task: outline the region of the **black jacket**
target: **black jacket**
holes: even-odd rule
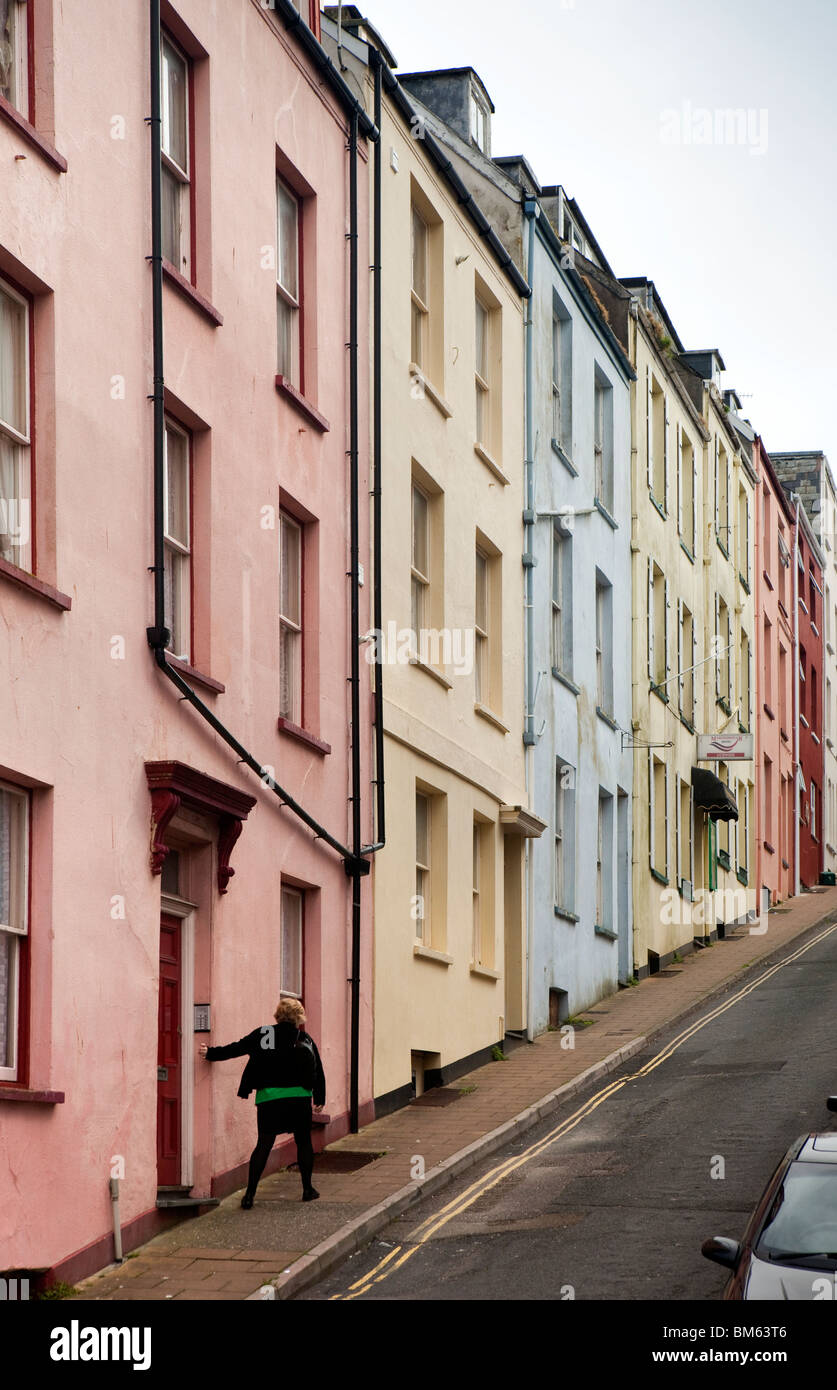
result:
[[[248,1058],[237,1094],[246,1099],[251,1091],[269,1087],[284,1087],[299,1086],[312,1092],[313,1105],[324,1106],[326,1093],[324,1072],[316,1045],[310,1036],[289,1023],[276,1023],[257,1028],[237,1042],[224,1046],[209,1047],[206,1056],[212,1062],[247,1054]]]

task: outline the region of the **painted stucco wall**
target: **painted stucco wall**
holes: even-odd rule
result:
[[[30,1088],[64,1091],[63,1105],[4,1103],[0,1094],[0,1265],[48,1267],[102,1238],[112,1227],[108,1185],[113,1156],[125,1157],[121,1219],[127,1225],[155,1208],[158,975],[161,881],[150,872],[147,760],[175,758],[258,798],[231,857],[235,875],[224,897],[215,888],[214,849],[199,850],[207,827],[181,816],[181,835],[194,837],[189,892],[195,895],[195,1000],[212,1002],[212,1042],[228,1042],[271,1017],[280,988],[279,896],[286,879],[308,889],[305,991],[310,1029],[321,1045],[335,1134],[345,1130],[348,1101],[350,898],[343,865],[247,771],[155,668],[144,633],[153,616],[151,340],[148,9],[136,0],[120,6],[52,7],[54,47],[54,141],[69,163],[60,175],[5,122],[0,123],[0,161],[12,186],[0,209],[0,270],[34,292],[39,576],[73,598],[66,613],[1,577],[0,775],[32,790]],[[177,12],[209,56],[201,65],[206,124],[197,166],[201,236],[198,289],[224,317],[220,327],[168,282],[164,288],[166,403],[195,433],[195,664],[226,688],[201,697],[293,794],[344,843],[349,833],[348,559],[347,164],[345,124],[336,103],[272,16],[247,0],[206,5],[183,0]],[[278,148],[313,190],[316,298],[311,307],[307,393],[331,425],[323,434],[276,392],[275,182]],[[310,513],[312,546],[305,594],[306,662],[313,675],[304,723],[332,748],[326,755],[278,730],[277,516],[286,496]],[[194,1193],[246,1160],[255,1135],[254,1107],[235,1098],[242,1063],[204,1063],[197,1034],[187,1039],[185,1063],[194,1069]],[[371,893],[364,884],[360,1102],[371,1100]],[[363,722],[364,838],[372,839],[370,737]],[[366,296],[361,295],[361,440],[367,439]],[[366,177],[360,168],[361,245],[368,239]],[[361,710],[370,710],[368,669],[362,662]],[[370,490],[365,446],[361,460],[360,499]],[[369,625],[369,584],[361,590],[361,624]],[[360,544],[369,548],[365,507]]]
[[[714,383],[704,383],[703,417],[710,436],[703,455],[704,497],[704,622],[703,653],[711,655],[715,629],[715,597],[719,594],[730,612],[732,648],[729,654],[731,697],[729,710],[720,702],[716,690],[717,661],[708,661],[703,670],[705,728],[698,732],[715,733],[727,728],[752,731],[755,705],[755,606],[753,594],[753,561],[755,485],[752,470],[726,417],[723,402]],[[739,822],[719,822],[715,849],[716,891],[704,914],[707,933],[718,923],[728,924],[743,920],[756,907],[755,870],[755,841],[754,762],[745,761],[711,768],[727,783],[738,804]],[[729,544],[723,543],[724,527],[714,489],[716,440],[718,448],[727,451],[729,472]],[[738,507],[739,489],[744,489],[749,519],[749,534],[744,571]],[[743,699],[741,648],[742,630],[750,641],[750,701]],[[748,832],[745,837],[745,795],[749,796]],[[708,865],[704,852],[704,885],[709,888]],[[722,854],[730,856],[728,868]],[[730,725],[730,715],[739,714]],[[707,835],[703,840],[708,853]]]
[[[793,664],[795,659],[794,634],[787,602],[780,599],[780,574],[785,576],[786,594],[792,580],[791,566],[782,566],[779,543],[780,527],[786,548],[793,541],[794,515],[784,490],[773,472],[761,441],[757,439],[753,458],[760,480],[756,498],[756,560],[757,712],[756,733],[757,805],[757,858],[759,869],[755,882],[760,904],[762,889],[769,890],[771,906],[794,894],[793,837]],[[765,775],[766,759],[770,764],[769,790]]]
[[[534,462],[537,521],[534,528],[535,699],[534,811],[549,824],[542,837],[533,843],[535,883],[532,1017],[535,1031],[543,1031],[549,1022],[549,990],[559,990],[559,1015],[574,1014],[615,989],[627,972],[631,927],[629,873],[632,754],[622,750],[622,730],[630,729],[630,391],[626,369],[590,308],[538,230],[532,270]],[[572,666],[570,683],[554,674],[555,658],[552,648],[553,520],[548,513],[560,513],[571,534],[571,577]],[[552,340],[554,295],[571,321],[571,448],[562,454],[552,444]],[[559,765],[573,768],[566,780],[575,782],[575,857],[573,902],[557,904],[565,912],[557,915],[555,857],[556,771]],[[611,521],[595,506],[594,459],[594,381],[597,367],[611,384],[613,425],[612,452],[613,474]],[[598,715],[595,642],[597,572],[611,585],[612,701],[607,720]],[[596,864],[600,789],[613,798],[610,874],[611,897],[605,925],[618,940],[596,932]],[[621,819],[628,834],[620,847],[617,827]]]
[[[383,496],[383,628],[403,632],[411,626],[411,480],[415,476],[436,494],[436,534],[443,539],[432,563],[430,610],[434,629],[447,630],[466,658],[435,672],[398,659],[388,646],[384,684],[387,772],[387,844],[375,865],[375,1096],[381,1097],[411,1085],[411,1053],[425,1052],[427,1067],[443,1067],[499,1041],[505,1028],[504,936],[523,932],[523,921],[504,922],[503,849],[498,807],[526,803],[522,740],[523,658],[522,499],[523,495],[522,310],[519,297],[402,118],[385,99],[382,121],[384,271]],[[410,201],[417,188],[440,222],[443,332],[442,361],[427,389],[410,372]],[[415,793],[417,780],[438,795],[434,805],[446,807],[446,910],[434,928],[433,951],[441,941],[443,961],[421,953],[411,912],[416,889]],[[491,699],[493,719],[476,710],[473,662],[466,659],[475,621],[475,547],[478,529],[499,554],[502,579],[497,598],[502,634],[494,633],[498,685]],[[492,467],[475,452],[475,294],[477,274],[495,306],[495,330],[502,334],[493,387],[502,397],[502,420]],[[494,905],[494,966],[497,978],[471,970],[471,835],[475,812],[492,822],[497,884]],[[514,836],[513,854],[522,855],[522,840]]]
[[[682,783],[691,786],[691,771],[696,759],[696,733],[706,725],[703,660],[710,654],[704,635],[704,468],[705,428],[648,316],[641,312],[629,322],[636,375],[632,403],[634,451],[633,488],[633,676],[634,782],[633,821],[634,964],[642,972],[649,967],[649,952],[664,959],[702,933],[693,923],[693,904],[681,880],[694,882],[701,871],[700,831],[703,814],[697,810],[679,830],[692,851],[678,863],[678,821]],[[667,421],[667,462],[663,487],[653,480],[654,444],[651,448],[652,475],[649,479],[648,375],[663,388]],[[667,588],[665,635],[653,627],[654,650],[665,642],[665,681],[654,681],[649,663],[649,563],[662,571]],[[650,786],[652,757],[664,762],[667,792],[667,833],[664,853],[652,840]],[[681,604],[694,617],[694,650],[682,651],[679,634]],[[683,503],[688,488],[688,443],[693,450],[694,526]],[[694,715],[690,717],[687,681],[681,686],[676,675],[694,665]]]

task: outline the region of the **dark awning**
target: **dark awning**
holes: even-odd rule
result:
[[[691,777],[695,807],[706,811],[712,820],[738,820],[738,810],[735,799],[726,784],[713,772],[708,769],[693,767]]]

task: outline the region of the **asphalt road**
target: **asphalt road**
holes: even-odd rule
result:
[[[725,1272],[700,1256],[701,1241],[713,1234],[738,1238],[766,1182],[790,1142],[805,1131],[834,1129],[837,1119],[825,1109],[825,1097],[837,1088],[837,937],[837,931],[733,1003],[734,995],[765,973],[763,969],[731,989],[687,1026],[723,1010],[645,1074],[636,1076],[684,1032],[683,1024],[536,1128],[392,1224],[367,1248],[296,1298],[379,1300],[714,1300],[725,1285]],[[510,1171],[488,1189],[489,1175],[507,1162]],[[539,1146],[531,1157],[514,1164],[532,1145]],[[636,1077],[620,1088],[613,1085],[624,1077]]]

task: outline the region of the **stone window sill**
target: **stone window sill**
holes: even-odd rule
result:
[[[496,461],[480,443],[474,443],[474,451],[476,455],[496,478],[498,478],[506,487],[510,481]]]
[[[501,978],[500,972],[478,964],[471,963],[469,969],[471,975],[495,981]]]
[[[594,932],[597,936],[601,936],[609,941],[614,942],[618,940],[618,936],[617,933],[606,927],[599,924],[594,924]]]
[[[578,477],[578,471],[572,461],[570,456],[556,439],[551,438],[551,447],[565,467],[573,477]]]
[[[619,529],[619,525],[611,511],[601,499],[597,497],[594,500],[594,507],[602,516],[613,531]]]
[[[183,659],[166,653],[167,663],[175,668],[178,672],[187,677],[195,683],[214,693],[224,693],[226,688],[224,684],[196,669]]]
[[[613,732],[617,731],[619,727],[617,723],[604,709],[597,705],[596,710],[597,717],[603,721]]]
[[[331,753],[332,749],[331,745],[295,723],[281,716],[277,719],[277,726],[280,731],[285,733],[317,752],[325,755]]]
[[[441,671],[429,664],[423,661],[417,656],[412,656],[408,659],[410,665],[422,671],[434,679],[446,689],[450,690],[453,686],[453,682]]]
[[[421,384],[424,393],[436,407],[445,419],[450,418],[453,413],[452,409],[441,393],[437,391],[424,372],[417,364],[411,362],[409,366],[410,377]]]
[[[223,326],[223,317],[207,298],[203,295],[169,262],[163,259],[162,268],[164,280],[168,283],[199,311],[213,326]]]
[[[414,957],[428,960],[432,962],[446,966],[453,965],[453,957],[444,953],[425,946],[418,943],[414,943],[413,948],[413,953]]]
[[[572,681],[570,677],[563,673],[560,669],[552,666],[552,675],[577,697],[580,693],[580,688]]]
[[[479,702],[475,702],[474,707],[475,713],[479,715],[499,730],[505,734],[509,734],[509,728],[502,722],[500,718]]]
[[[5,579],[22,589],[44,600],[55,607],[63,611],[70,611],[72,601],[70,597],[62,593],[50,585],[21,569],[5,559],[0,558],[0,579]]]
[[[558,905],[554,905],[554,915],[573,924],[580,922],[580,917],[570,910]]]
[[[67,161],[30,123],[6,98],[0,95],[0,117],[4,118],[28,144],[40,154],[53,168],[62,173],[67,171]]]
[[[288,380],[278,373],[275,377],[275,384],[277,392],[281,395],[317,430],[322,433],[330,431],[330,423],[302,393]]]
[[[59,1091],[31,1089],[7,1084],[0,1083],[0,1101],[12,1101],[25,1103],[46,1104],[60,1104],[65,1102],[65,1093]]]

